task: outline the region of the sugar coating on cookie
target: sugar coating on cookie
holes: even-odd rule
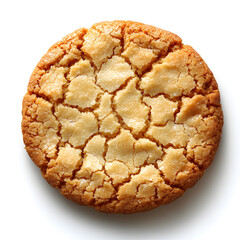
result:
[[[100,211],[115,213],[131,213],[148,210],[175,200],[198,181],[212,161],[220,140],[223,120],[218,87],[211,71],[196,51],[183,43],[177,35],[155,27],[128,21],[114,21],[95,24],[89,29],[80,29],[67,36],[52,46],[42,58],[31,75],[27,92],[23,100],[23,110],[22,129],[24,142],[28,153],[34,162],[41,170],[43,177],[54,187],[59,189],[64,196],[80,204],[91,206]]]

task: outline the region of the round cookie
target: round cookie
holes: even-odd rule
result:
[[[211,71],[196,51],[189,46],[183,44],[178,36],[167,31],[151,26],[129,21],[100,22],[87,29],[80,29],[67,36],[52,46],[39,62],[31,75],[27,92],[23,100],[22,118],[22,127],[23,137],[27,152],[33,161],[41,170],[43,177],[54,187],[59,189],[64,196],[80,204],[91,206],[100,211],[115,213],[131,213],[148,210],[170,202],[181,196],[184,192],[198,181],[212,161],[220,140],[223,120],[218,87]]]

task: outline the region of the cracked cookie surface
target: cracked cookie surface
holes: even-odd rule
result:
[[[220,96],[217,84],[211,71],[196,51],[183,43],[177,35],[155,27],[129,21],[114,21],[95,24],[89,29],[80,29],[67,36],[52,46],[42,58],[31,75],[27,92],[23,100],[22,118],[22,127],[23,137],[27,152],[33,161],[41,170],[43,177],[54,187],[59,189],[64,196],[80,204],[91,206],[100,211],[115,213],[131,213],[148,210],[175,200],[198,181],[212,161],[220,140],[223,121],[223,116],[220,103]]]

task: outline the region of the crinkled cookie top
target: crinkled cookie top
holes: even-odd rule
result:
[[[218,88],[212,73],[199,55],[189,46],[183,45],[180,38],[174,34],[151,26],[129,21],[100,22],[89,29],[79,29],[53,45],[40,61],[33,72],[28,85],[28,91],[23,100],[23,111],[22,130],[27,152],[35,163],[41,170],[44,177],[52,186],[58,188],[64,196],[80,204],[92,206],[101,211],[116,213],[130,213],[147,210],[172,201],[182,195],[186,189],[194,185],[202,175],[213,159],[220,139],[223,119]]]

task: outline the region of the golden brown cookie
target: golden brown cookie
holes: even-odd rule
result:
[[[59,189],[64,196],[80,204],[91,206],[100,211],[115,213],[130,213],[148,210],[175,200],[198,181],[212,161],[219,144],[223,122],[218,86],[211,71],[196,51],[189,46],[183,45],[181,39],[176,35],[155,27],[129,21],[114,21],[95,24],[89,29],[80,29],[67,36],[52,46],[39,62],[31,75],[27,93],[23,99],[22,122],[23,137],[27,152],[36,165],[40,168],[43,176],[52,186]]]

